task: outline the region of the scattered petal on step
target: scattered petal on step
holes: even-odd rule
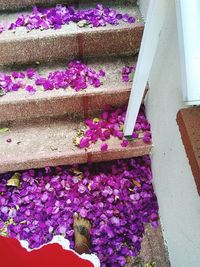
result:
[[[27,85],[25,89],[27,90],[25,91],[28,91],[30,93],[35,93],[36,91],[36,90],[33,86],[29,85]]]
[[[135,72],[136,66],[135,64],[133,67],[128,66],[124,66],[122,69],[122,81],[124,82],[128,82],[132,80],[130,77],[131,74]]]
[[[104,143],[100,145],[102,146],[100,147],[101,151],[107,151],[108,149],[108,144]]]
[[[151,132],[145,132],[143,138],[143,142],[149,144],[151,141]]]
[[[121,143],[122,148],[123,147],[127,147],[129,143],[129,141],[127,140],[123,140]]]

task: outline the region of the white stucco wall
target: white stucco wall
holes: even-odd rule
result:
[[[175,8],[174,0],[169,0],[169,9],[167,13],[167,17],[161,33],[160,42],[149,80],[150,90],[146,100],[147,114],[152,127],[153,141],[154,147],[152,153],[152,166],[154,178],[154,185],[158,199],[160,210],[160,214],[163,231],[167,246],[172,267],[200,267],[200,198],[197,192],[194,180],[184,148],[176,121],[176,115],[178,110],[183,107],[181,88],[181,80],[178,43]],[[144,11],[144,5],[148,0],[143,0],[141,5]]]
[[[138,0],[137,2],[140,8],[140,10],[142,14],[143,17],[146,18],[148,7],[149,1],[151,0]]]

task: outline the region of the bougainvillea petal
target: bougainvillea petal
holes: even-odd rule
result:
[[[29,85],[27,85],[25,89],[27,90],[25,91],[28,91],[30,93],[35,93],[36,91],[36,90],[33,86]]]
[[[129,143],[128,140],[123,140],[121,143],[122,148],[123,147],[127,147]]]
[[[102,151],[107,151],[108,149],[108,144],[105,143],[101,144],[101,148],[100,146],[101,150]]]

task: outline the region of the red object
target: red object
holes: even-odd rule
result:
[[[37,250],[34,250],[30,252],[23,248],[18,240],[0,236],[0,266],[3,267],[95,267],[91,262],[79,258],[76,254],[71,251],[65,250],[58,244],[48,244]]]

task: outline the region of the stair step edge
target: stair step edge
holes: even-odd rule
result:
[[[45,118],[22,123],[14,122],[7,125],[10,131],[0,135],[0,173],[32,168],[38,168],[48,166],[66,165],[76,163],[85,163],[89,161],[105,161],[124,158],[131,158],[149,154],[151,149],[151,144],[145,144],[141,140],[130,142],[127,147],[121,147],[121,140],[113,137],[106,141],[108,145],[108,151],[102,153],[100,147],[102,143],[101,140],[94,144],[86,151],[77,147],[72,143],[77,134],[77,130],[83,125],[80,119],[65,116],[60,118]],[[9,142],[6,141],[10,138]]]

